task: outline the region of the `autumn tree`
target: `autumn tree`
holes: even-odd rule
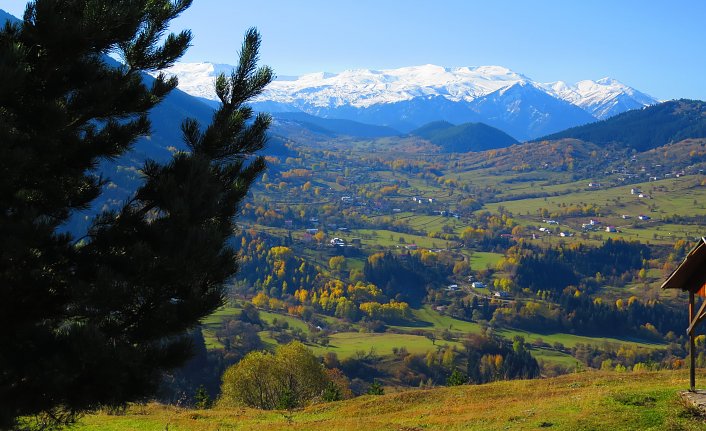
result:
[[[242,405],[264,409],[301,407],[322,396],[330,381],[322,365],[314,354],[300,342],[292,342],[286,345],[278,346],[274,354],[267,352],[251,352],[237,364],[224,372],[221,390],[221,400],[224,405]],[[335,384],[341,383],[336,379]]]
[[[166,97],[178,81],[159,73],[149,86],[143,72],[159,72],[180,58],[191,41],[190,31],[165,35],[169,22],[190,6],[192,0],[36,0],[28,4],[22,23],[5,25],[0,32],[0,233],[3,243],[0,253],[0,417],[0,428],[16,428],[17,418],[45,414],[49,421],[68,422],[78,411],[140,399],[154,393],[164,370],[181,365],[192,353],[187,331],[223,303],[225,282],[237,271],[236,254],[228,244],[239,203],[265,166],[264,159],[252,155],[263,147],[270,117],[255,114],[245,103],[261,92],[274,76],[269,68],[257,68],[260,37],[254,29],[247,32],[237,66],[230,76],[220,75],[216,80],[216,92],[221,103],[208,126],[186,119],[182,126],[185,148],[165,164],[147,160],[141,171],[145,180],[119,210],[99,213],[83,237],[60,230],[77,211],[89,209],[108,181],[94,172],[99,162],[125,154],[139,137],[151,133],[147,112]],[[106,56],[110,53],[119,54],[124,64],[117,65]]]

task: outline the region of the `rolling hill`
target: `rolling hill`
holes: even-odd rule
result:
[[[331,119],[318,117],[301,112],[275,112],[271,115],[277,120],[282,120],[295,122],[313,131],[326,134],[335,135],[343,135],[364,138],[374,138],[399,135],[400,132],[390,127],[362,123],[354,121],[342,119]]]
[[[410,134],[422,137],[441,147],[443,152],[452,153],[458,153],[473,152],[504,148],[518,143],[515,139],[498,129],[482,123],[467,123],[456,126],[447,122],[439,121],[441,122],[433,122],[411,132]]]
[[[666,102],[641,109],[629,111],[603,121],[572,128],[537,139],[536,141],[547,140],[556,140],[570,138],[591,142],[603,146],[611,144],[635,150],[640,152],[650,150],[671,143],[690,138],[706,138],[706,102],[695,100],[680,99]]]
[[[586,372],[547,379],[511,381],[424,390],[411,390],[379,396],[364,396],[340,402],[318,404],[296,411],[265,411],[241,407],[236,409],[220,407],[206,410],[186,409],[155,404],[135,406],[119,416],[102,413],[86,416],[74,429],[81,431],[132,429],[142,431],[181,430],[210,431],[219,429],[268,430],[483,430],[530,429],[573,430],[629,430],[640,429],[663,430],[703,430],[703,419],[697,412],[680,401],[678,392],[688,386],[687,371],[675,371],[624,373]]]

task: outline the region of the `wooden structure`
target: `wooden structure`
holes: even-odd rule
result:
[[[687,331],[689,338],[690,374],[690,391],[695,392],[695,327],[706,318],[706,300],[702,301],[700,308],[696,312],[696,296],[706,297],[706,238],[701,238],[697,245],[693,248],[682,262],[661,286],[664,289],[679,289],[689,292],[689,324]]]

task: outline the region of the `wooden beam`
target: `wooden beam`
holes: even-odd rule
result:
[[[706,316],[706,300],[704,300],[701,306],[695,316],[691,316],[691,320],[689,328],[688,327],[687,332],[690,336],[692,334],[696,326],[702,321],[703,321]],[[692,292],[690,296],[695,296]],[[692,305],[690,302],[690,308]]]
[[[695,338],[692,330],[689,334],[689,343],[690,365],[690,392],[696,392],[695,385]],[[689,291],[689,316],[690,324],[694,319],[695,299],[695,295],[693,291]]]

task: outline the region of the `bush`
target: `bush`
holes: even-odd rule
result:
[[[384,394],[384,390],[381,384],[376,380],[375,379],[368,389],[367,394],[370,395],[382,395]]]
[[[448,378],[447,381],[447,386],[459,386],[464,384],[467,383],[468,379],[465,375],[457,370],[454,370]]]
[[[237,364],[231,367],[224,373],[221,391],[221,403],[228,405],[244,405],[264,409],[284,408],[289,409],[303,406],[321,397],[329,382],[322,365],[309,349],[297,341],[278,347],[274,354],[267,352],[251,352]]]

